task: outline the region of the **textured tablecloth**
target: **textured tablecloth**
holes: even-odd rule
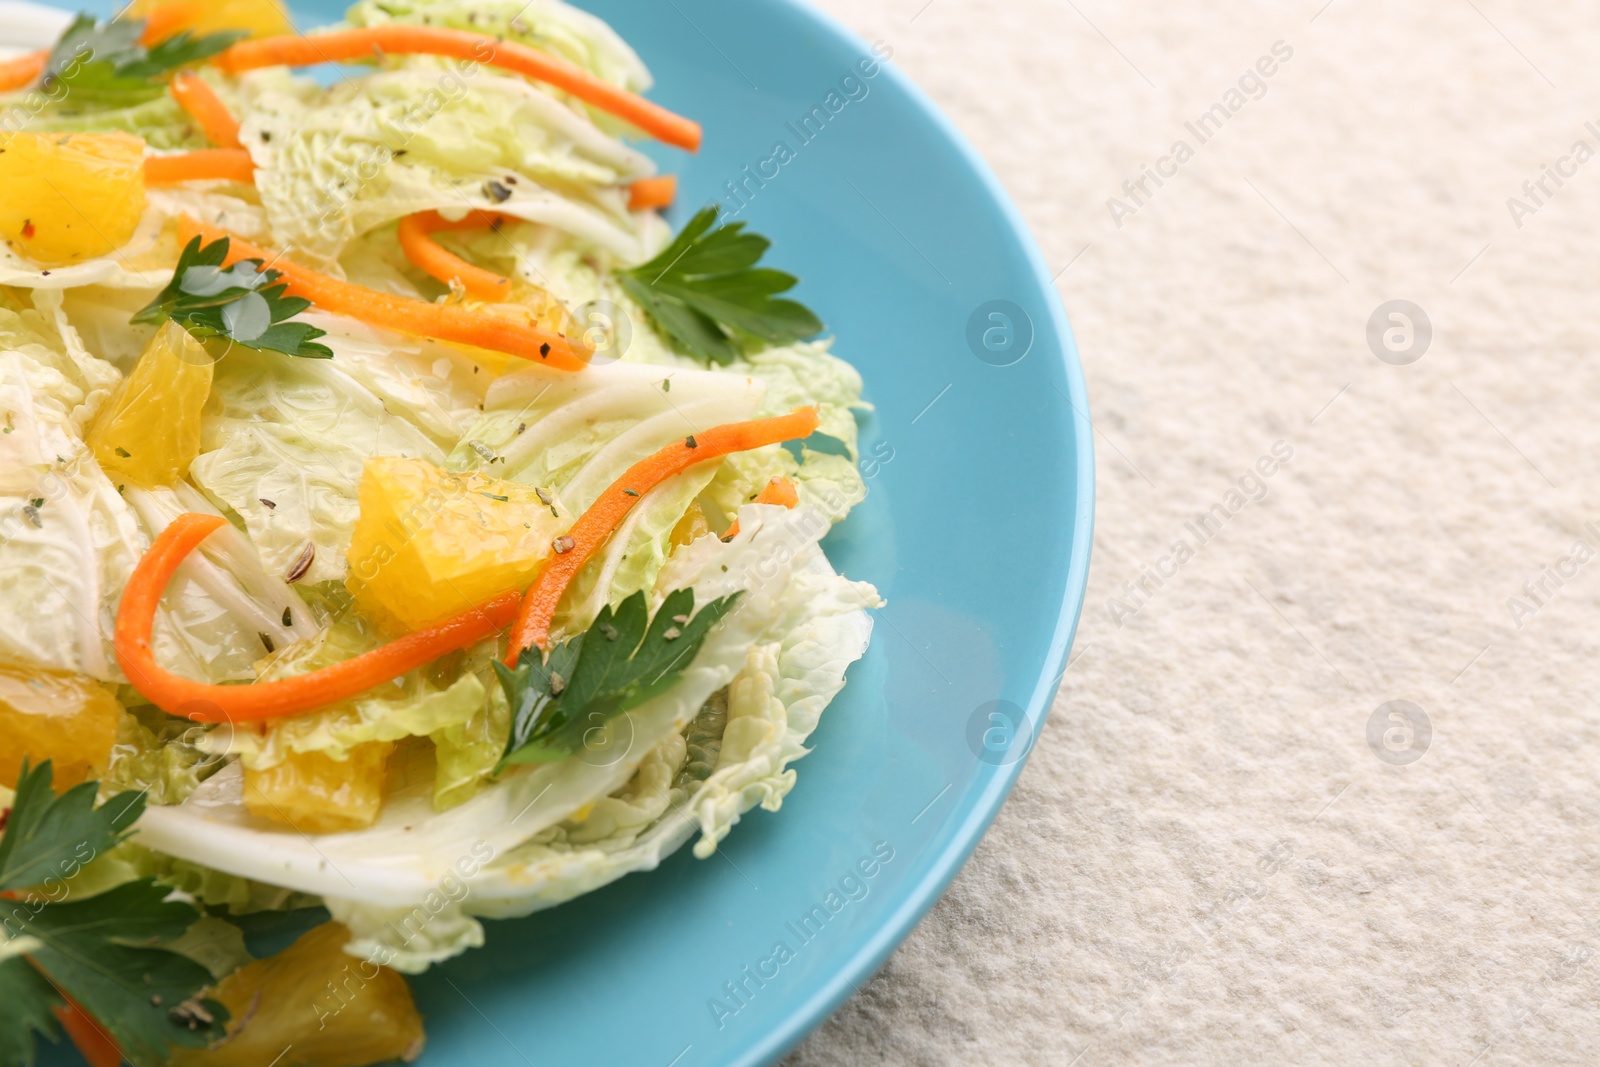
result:
[[[1592,1064],[1600,1061],[1600,934],[1595,922],[1600,756],[1600,429],[1591,407],[1600,397],[1600,159],[1600,15],[1592,4],[1457,0],[1398,5],[1355,0],[1128,5],[1102,0],[820,0],[869,40],[881,38],[997,169],[1051,260],[1082,351],[1097,433],[1098,510],[1089,598],[1070,671],[1018,788],[955,885],[884,970],[790,1058],[789,1067],[877,1064]]]

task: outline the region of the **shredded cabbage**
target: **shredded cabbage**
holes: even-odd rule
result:
[[[695,854],[707,857],[751,808],[779,808],[818,719],[869,642],[876,590],[835,574],[818,543],[865,495],[857,448],[862,379],[823,342],[770,347],[711,370],[669,347],[612,273],[656,255],[671,237],[659,214],[628,209],[628,185],[656,168],[624,140],[638,131],[553,88],[474,63],[376,56],[372,73],[323,85],[283,70],[203,74],[236,117],[258,171],[254,190],[218,181],[153,188],[133,241],[107,257],[47,270],[0,246],[0,661],[119,682],[126,707],[103,788],[144,790],[150,805],[133,839],[84,868],[82,886],[153,876],[207,906],[239,914],[323,902],[355,935],[347,950],[413,973],[484,942],[480,918],[526,915],[656,864],[698,834]],[[292,676],[361,655],[384,641],[341,595],[364,463],[374,456],[410,457],[554,491],[561,514],[581,514],[636,461],[694,432],[813,405],[820,437],[703,463],[647,492],[571,584],[554,623],[557,634],[583,631],[605,603],[692,586],[698,603],[743,590],[671,689],[620,715],[607,742],[560,762],[496,772],[509,732],[510,709],[490,667],[497,641],[453,655],[351,700],[257,729],[204,728],[162,715],[121,676],[110,640],[119,593],[152,539],[182,512],[216,513],[229,520],[178,569],[156,618],[154,649],[164,667],[196,680],[230,684]],[[573,375],[310,310],[335,358],[315,361],[211,343],[218,361],[189,480],[156,491],[114,484],[82,442],[97,413],[152,334],[128,322],[170,279],[180,216],[203,219],[339,278],[402,297],[477,305],[407,261],[396,224],[409,214],[436,210],[453,219],[472,209],[492,210],[513,222],[441,236],[448,249],[558,299],[587,338],[605,321],[609,345],[587,371]],[[651,85],[641,60],[604,22],[559,0],[360,0],[346,16],[352,27],[408,21],[486,33],[551,52],[608,82],[639,93]],[[381,815],[370,829],[311,838],[253,817],[243,802],[243,775],[312,751],[339,760],[368,742],[395,742]],[[203,147],[206,141],[169,95],[132,108],[77,114],[47,108],[28,129],[136,132],[156,151]],[[220,930],[197,927],[182,950],[217,970],[238,964],[243,950]],[[776,475],[796,483],[801,505],[793,511],[748,503]],[[697,508],[719,536],[737,514],[738,537],[687,536]]]
[[[140,136],[153,148],[160,150],[192,150],[210,147],[204,134],[168,93],[156,98],[123,108],[91,109],[52,107],[44,109],[21,128],[31,132],[98,133],[123,132]]]
[[[647,219],[628,212],[623,184],[654,170],[648,159],[600,130],[591,120],[525,80],[465,64],[444,64],[428,59],[406,59],[393,69],[352,83],[340,83],[309,101],[287,92],[262,92],[243,124],[242,135],[259,164],[256,184],[277,240],[325,267],[334,267],[349,241],[413,213],[438,209],[456,214],[475,207],[538,223],[575,236],[625,262],[637,262],[646,254]]]
[[[342,762],[357,745],[378,741],[397,741],[412,737],[433,739],[440,772],[435,781],[434,802],[441,811],[471,797],[496,764],[504,746],[507,728],[502,695],[497,718],[490,709],[485,677],[493,684],[489,663],[496,651],[491,642],[473,651],[463,660],[448,660],[449,671],[461,675],[446,683],[439,668],[421,668],[379,689],[312,714],[276,721],[262,731],[229,731],[211,740],[211,748],[239,758],[245,767],[261,771],[278,765],[295,753],[317,752]],[[261,676],[266,680],[293,676],[347,660],[381,645],[384,639],[358,614],[351,611],[309,639],[281,650],[270,660]]]
[[[652,745],[621,787],[580,808],[512,849],[492,854],[471,877],[441,875],[441,887],[462,884],[463,892],[424,896],[408,906],[367,904],[333,897],[326,902],[331,912],[354,932],[350,953],[386,959],[397,969],[415,973],[481,943],[482,929],[470,917],[507,918],[554,906],[634,871],[652,869],[699,831],[696,856],[708,857],[745,812],[758,805],[775,812],[797,779],[788,764],[806,754],[805,743],[827,705],[844,685],[846,669],[866,650],[872,627],[865,610],[880,603],[872,587],[835,576],[813,539],[827,524],[820,516],[752,505],[742,511],[738,549],[708,537],[696,542],[662,574],[664,587],[691,577],[707,597],[740,581],[708,576],[730,559],[772,571],[771,579],[810,599],[781,634],[746,646],[741,665],[726,687],[710,694],[690,721]],[[792,554],[790,564],[778,569],[777,559]]]
[[[871,587],[835,576],[815,543],[829,524],[817,513],[752,505],[740,513],[744,527],[731,544],[704,537],[676,555],[663,571],[655,594],[692,584],[699,600],[746,590],[738,605],[719,623],[673,689],[623,714],[609,743],[558,763],[512,771],[464,804],[433,814],[430,795],[391,795],[376,825],[366,831],[325,836],[312,842],[291,831],[263,829],[243,809],[241,777],[230,769],[208,779],[183,805],[150,810],[141,822],[138,841],[149,847],[247,877],[271,879],[301,891],[324,894],[331,911],[357,929],[356,950],[371,949],[375,928],[361,918],[417,908],[447,878],[462,878],[457,863],[477,849],[479,869],[471,879],[473,908],[496,913],[536,908],[544,888],[540,866],[515,861],[516,849],[571,818],[587,805],[624,787],[663,741],[686,730],[708,700],[747,670],[752,647],[776,645],[781,664],[783,650],[826,639],[832,660],[784,701],[803,705],[795,720],[805,728],[837,685],[828,682],[866,647],[859,621],[852,639],[825,638],[824,619],[857,618],[878,600]],[[702,825],[730,824],[744,803],[781,790],[782,765],[800,750],[785,751],[786,732],[736,737],[732,751],[749,755],[749,781],[731,772],[697,802]],[[464,922],[459,936],[425,950],[413,946],[390,965],[415,969],[462,950],[476,937]]]
[[[485,413],[449,457],[455,469],[479,469],[522,484],[554,488],[559,507],[579,515],[634,462],[690,434],[752,417],[763,403],[762,385],[750,377],[683,368],[674,371],[617,361],[574,375],[533,367],[503,376],[488,390]],[[714,470],[690,470],[643,497],[598,557],[576,579],[560,624],[569,631],[583,628],[605,602],[618,600],[652,583],[671,551],[670,536],[688,508],[711,481]]]
[[[203,452],[191,467],[191,478],[218,506],[239,516],[270,571],[286,575],[310,542],[316,553],[304,580],[311,583],[343,580],[350,536],[358,515],[357,492],[365,459],[374,456],[403,456],[443,464],[442,441],[453,441],[457,425],[478,410],[476,396],[460,380],[467,372],[464,360],[441,357],[430,365],[420,344],[380,337],[356,324],[318,317],[333,329],[324,340],[336,352],[333,360],[296,359],[236,347],[217,367],[202,434]]]
[[[198,746],[206,732],[204,728],[169,718],[152,707],[146,706],[135,712],[125,713],[119,724],[116,740],[112,748],[109,768],[101,780],[101,794],[132,790],[144,793],[148,804],[178,804],[188,798],[205,778],[220,767],[221,760],[204,752]]]
[[[492,35],[556,54],[599,77],[634,92],[643,93],[652,87],[649,72],[632,48],[604,20],[559,0],[362,0],[348,9],[345,20],[356,27],[395,23],[425,23]]]

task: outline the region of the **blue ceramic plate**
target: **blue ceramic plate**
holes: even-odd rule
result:
[[[774,1061],[866,982],[944,890],[1008,795],[1058,684],[1083,599],[1090,549],[1093,466],[1086,394],[1068,325],[1042,258],[998,182],[946,120],[888,61],[876,68],[871,47],[794,0],[579,0],[614,25],[654,70],[658,102],[705,123],[705,148],[693,156],[663,148],[656,157],[683,179],[676,225],[697,205],[716,199],[775,242],[770,262],[804,278],[798,296],[829,324],[839,353],[859,367],[876,410],[862,417],[862,466],[871,495],[825,545],[839,570],[876,584],[885,597],[871,648],[823,719],[781,813],[752,812],[713,857],[699,862],[685,848],[661,867],[527,920],[488,924],[488,945],[414,982],[431,1037],[423,1064],[749,1067]],[[302,26],[337,21],[338,4],[298,4]]]

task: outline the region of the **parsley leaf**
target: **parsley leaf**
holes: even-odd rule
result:
[[[213,980],[208,968],[160,944],[180,938],[200,917],[192,905],[167,898],[172,890],[148,878],[127,883],[85,900],[42,905],[31,917],[26,901],[6,906],[7,922],[44,945],[29,954],[36,967],[114,1036],[127,1058],[135,1064],[165,1063],[170,1046],[202,1047],[221,1035],[229,1013],[219,1003],[195,999]]]
[[[167,899],[172,891],[149,878],[128,882],[97,895],[74,899],[72,878],[87,864],[120,841],[143,810],[143,794],[123,792],[96,809],[97,783],[82,784],[57,797],[52,788],[52,765],[47,761],[31,769],[25,762],[0,847],[0,887],[7,891],[0,913],[6,940],[27,955],[10,955],[0,962],[0,1067],[18,1067],[32,1061],[35,1032],[54,1039],[56,1031],[50,1012],[69,996],[114,1037],[128,1059],[139,1067],[164,1063],[171,1045],[199,1047],[222,1035],[228,1012],[219,1005],[198,998],[214,977],[204,966],[164,946],[182,936],[201,916],[191,904]]]
[[[715,227],[719,210],[715,206],[702,209],[659,256],[642,266],[618,272],[619,281],[632,298],[644,308],[676,347],[688,354],[720,364],[731,363],[743,351],[761,344],[778,345],[791,343],[820,333],[824,326],[808,308],[792,300],[777,298],[798,284],[796,277],[779,271],[755,267],[771,244],[766,238],[745,231],[743,221]]]
[[[49,760],[34,768],[22,767],[12,808],[0,846],[0,892],[40,885],[50,878],[62,878],[67,871],[75,872],[89,857],[105,851],[119,843],[144,810],[143,793],[123,792],[96,809],[97,784],[84,782],[56,798],[52,788],[52,768]]]
[[[68,27],[50,53],[40,86],[55,95],[58,86],[66,89],[78,103],[127,106],[159,98],[166,90],[162,77],[182,67],[198,63],[217,54],[249,34],[234,31],[197,36],[185,30],[148,48],[139,43],[146,23],[140,19],[100,21],[81,13]]]
[[[38,1033],[55,1042],[58,1032],[52,1009],[64,1002],[45,978],[21,956],[13,956],[0,961],[0,1004],[5,1004],[4,1017],[0,1021],[0,1064],[4,1067],[20,1067],[33,1064],[35,1047],[34,1034]]]
[[[226,237],[202,246],[201,237],[194,237],[185,248],[170,283],[152,303],[133,316],[132,323],[158,325],[172,318],[200,340],[222,337],[251,349],[268,350],[306,358],[333,358],[332,349],[314,342],[326,332],[307,323],[287,321],[312,306],[305,298],[285,296],[287,284],[278,281],[280,272],[260,269],[264,262],[258,259],[243,260],[223,270],[231,241]]]
[[[669,594],[651,621],[644,591],[638,591],[615,608],[604,607],[589,630],[553,647],[546,658],[534,647],[523,651],[514,670],[497,662],[494,666],[512,711],[511,731],[500,767],[563,760],[583,745],[585,736],[619,714],[669,689],[697,655],[713,625],[733,608],[741,593],[719,598],[695,613],[693,590],[685,588]]]

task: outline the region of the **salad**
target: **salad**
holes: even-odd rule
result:
[[[277,0],[136,0],[114,20],[62,16],[47,47],[0,57],[0,957],[0,1067],[33,1063],[38,1039],[70,1038],[91,1064],[352,1067],[420,1056],[425,1034],[405,978],[484,944],[487,920],[528,915],[657,864],[687,842],[704,859],[754,805],[778,810],[821,715],[868,644],[877,592],[834,571],[820,541],[865,495],[856,455],[860,376],[832,353],[817,315],[789,295],[797,279],[765,264],[770,242],[707,207],[674,233],[663,218],[677,185],[635,146],[643,139],[693,153],[701,127],[647,99],[649,72],[607,24],[558,0],[360,0],[339,27],[299,34]],[[270,931],[290,947],[258,959],[250,951]]]

